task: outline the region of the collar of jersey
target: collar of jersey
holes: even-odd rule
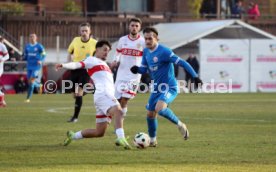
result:
[[[154,50],[150,50],[149,48],[150,53],[154,52],[158,47],[159,45],[157,42],[155,49]]]

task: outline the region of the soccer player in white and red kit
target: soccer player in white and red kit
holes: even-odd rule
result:
[[[9,55],[6,47],[3,42],[4,40],[4,38],[2,37],[0,37],[0,83],[1,81],[1,77],[3,73],[3,66],[5,61],[9,59]],[[1,87],[0,90],[0,107],[5,107],[6,105],[5,99],[4,98],[4,94],[1,90]]]
[[[67,137],[64,142],[64,147],[71,143],[72,140],[75,140],[85,138],[103,137],[108,125],[111,121],[112,115],[115,120],[115,125],[117,138],[116,142],[115,142],[117,146],[123,146],[126,150],[131,148],[127,141],[125,137],[123,126],[123,114],[122,109],[118,101],[114,96],[114,86],[113,75],[109,67],[106,62],[106,58],[111,48],[110,42],[103,40],[96,42],[96,49],[94,57],[90,56],[82,61],[78,62],[73,62],[62,64],[57,64],[56,67],[57,70],[62,68],[69,69],[73,70],[82,68],[86,69],[89,75],[95,84],[96,90],[94,94],[94,102],[96,109],[96,129],[87,129],[79,131],[75,133],[72,131],[67,131]],[[86,89],[85,85],[83,88]]]
[[[123,110],[125,116],[127,112],[127,104],[129,100],[135,97],[139,84],[141,78],[141,74],[134,74],[130,72],[130,68],[134,65],[140,65],[142,59],[143,51],[145,45],[145,41],[143,37],[139,33],[141,27],[142,21],[138,18],[131,18],[129,21],[129,34],[124,36],[119,39],[118,45],[116,50],[116,54],[111,65],[111,69],[119,64],[119,66],[116,77],[115,88],[115,96],[120,103]]]

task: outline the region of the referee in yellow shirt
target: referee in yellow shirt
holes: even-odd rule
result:
[[[69,61],[78,62],[84,60],[87,56],[92,56],[95,50],[95,46],[97,41],[95,39],[91,38],[91,27],[89,23],[84,23],[80,25],[80,37],[75,37],[69,46],[68,51],[69,55],[68,56]],[[75,102],[75,107],[73,116],[67,121],[70,122],[76,122],[78,121],[78,117],[81,109],[82,103],[83,89],[82,89],[85,84],[89,82],[90,78],[88,74],[86,69],[77,69],[75,70],[71,70],[71,80],[73,83],[72,93],[74,94]],[[78,87],[75,87],[76,83],[78,83]]]

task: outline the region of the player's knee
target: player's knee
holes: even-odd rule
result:
[[[95,136],[98,137],[103,137],[105,134],[105,130],[103,129],[99,130],[98,128]]]
[[[120,103],[123,109],[124,108],[126,107],[128,102],[128,98],[122,98],[120,99]]]
[[[156,117],[156,113],[152,111],[148,111],[147,114],[148,117],[151,118],[155,118]]]
[[[74,96],[78,97],[83,96],[83,92],[79,92],[74,94],[76,95]]]
[[[161,109],[157,112],[159,115],[164,117],[167,111],[166,112],[166,108],[162,108],[164,109]]]
[[[158,106],[156,107],[155,108],[155,112],[159,114],[160,112],[161,111],[165,108]]]

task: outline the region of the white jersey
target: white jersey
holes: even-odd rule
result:
[[[133,74],[130,70],[131,67],[135,65],[140,66],[142,60],[143,50],[145,46],[145,42],[144,38],[139,35],[137,39],[133,40],[134,39],[131,39],[129,35],[127,35],[120,38],[118,44],[116,51],[116,55],[114,59],[114,61],[120,62],[120,64],[117,72],[116,81],[135,81],[139,82],[142,75],[138,74]]]
[[[80,62],[82,66],[82,68],[86,68],[89,75],[95,84],[96,90],[94,94],[94,101],[106,95],[112,97],[114,97],[114,91],[115,93],[114,86],[113,75],[109,67],[106,62],[98,58],[89,56],[91,57],[88,57],[83,61]]]
[[[8,60],[9,59],[9,55],[6,47],[3,43],[0,42],[0,62],[1,60],[0,65],[0,77],[2,75],[3,71],[3,67],[4,61]]]

